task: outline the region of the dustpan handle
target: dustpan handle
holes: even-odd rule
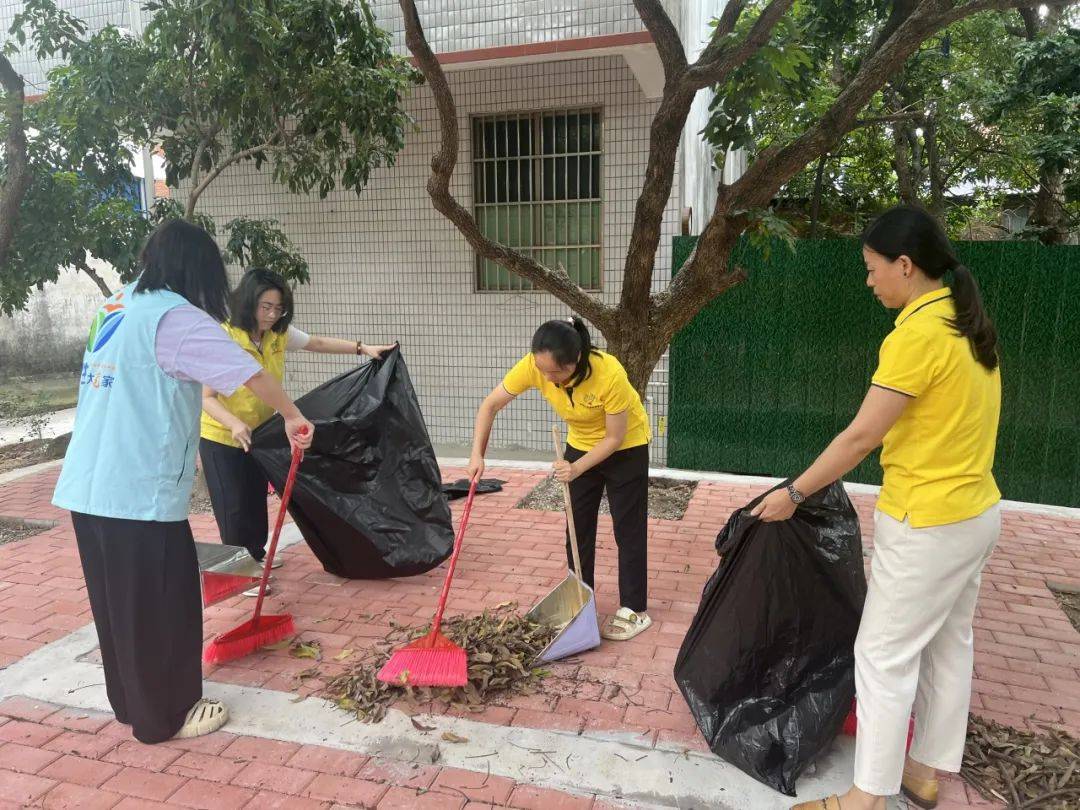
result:
[[[582,581],[582,572],[571,498],[569,484],[564,482],[562,486],[565,511],[575,573],[578,579]],[[556,461],[564,459],[560,430],[556,424],[552,428],[552,433],[556,457]]]
[[[294,445],[292,449],[292,457],[289,470],[280,500],[280,504],[271,542],[265,558],[262,577],[260,583],[258,595],[254,612],[253,621],[257,624],[261,611],[274,557],[276,552],[288,505],[299,466],[303,458],[303,450]]]
[[[468,496],[464,507],[447,573],[437,607],[432,626],[432,632],[437,633],[440,628],[457,562],[463,543],[463,538],[470,515],[478,482],[474,479],[470,484]]]

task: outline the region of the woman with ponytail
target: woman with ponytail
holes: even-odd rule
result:
[[[652,624],[647,612],[647,507],[650,428],[642,402],[617,358],[594,348],[584,321],[576,317],[543,323],[533,336],[531,350],[507,373],[502,382],[487,396],[477,413],[468,475],[478,481],[485,468],[484,457],[495,415],[518,396],[535,387],[570,428],[565,457],[554,465],[555,478],[569,484],[575,525],[578,537],[583,578],[591,588],[594,583],[595,546],[599,506],[606,488],[618,550],[620,609],[604,623],[600,634],[609,640],[629,640]],[[568,540],[567,545],[568,566],[572,565]]]
[[[884,340],[869,391],[855,419],[791,485],[768,495],[753,512],[764,521],[787,520],[804,497],[846,474],[881,444],[884,478],[875,513],[874,551],[867,597],[855,648],[858,727],[853,787],[845,795],[797,805],[804,810],[886,810],[886,797],[901,791],[920,808],[937,806],[937,771],[959,772],[965,743],[973,661],[972,623],[982,570],[1001,534],[1000,495],[992,473],[1000,409],[1001,387],[996,330],[984,308],[974,276],[959,263],[940,224],[922,209],[902,205],[883,214],[869,226],[862,239],[868,286],[884,307],[901,310],[893,330]],[[917,718],[914,741],[905,758],[906,736],[911,713]]]

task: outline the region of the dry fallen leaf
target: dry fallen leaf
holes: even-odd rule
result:
[[[447,742],[454,743],[463,743],[468,742],[468,738],[457,735],[452,732],[447,731],[441,735],[441,739]]]
[[[345,660],[350,657],[353,653],[353,649],[343,649],[338,655],[334,656],[334,660],[339,661]]]
[[[413,727],[420,731],[427,732],[435,730],[435,726],[428,726],[421,723],[414,718],[410,718],[412,723]]]
[[[295,658],[321,660],[321,644],[317,641],[306,642],[298,638],[289,648],[289,655]]]
[[[353,653],[347,672],[332,679],[324,691],[341,708],[365,721],[380,722],[393,702],[404,700],[416,708],[432,702],[473,712],[482,711],[491,699],[503,693],[518,694],[536,693],[535,683],[550,674],[547,669],[531,666],[556,633],[553,628],[531,622],[515,612],[516,606],[511,604],[471,617],[455,617],[444,622],[444,632],[457,644],[465,649],[468,657],[468,684],[461,688],[413,687],[408,684],[409,673],[404,671],[392,685],[378,681],[377,674],[395,650],[427,633],[428,627],[411,627],[391,622],[391,629],[382,641]]]

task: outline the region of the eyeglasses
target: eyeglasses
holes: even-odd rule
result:
[[[283,307],[265,303],[259,305],[260,312],[264,314],[273,316],[279,319],[288,314],[288,310]]]

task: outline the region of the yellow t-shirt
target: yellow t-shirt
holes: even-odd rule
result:
[[[533,353],[526,354],[504,377],[503,386],[510,395],[518,396],[531,388],[537,388],[556,412],[568,425],[568,443],[578,450],[589,451],[604,438],[606,431],[606,416],[628,412],[628,432],[619,450],[648,444],[650,440],[649,422],[640,397],[630,383],[623,367],[615,357],[603,352],[594,352],[590,359],[591,375],[570,390],[551,382],[537,369]]]
[[[281,383],[284,375],[285,357],[288,334],[271,331],[265,332],[260,347],[255,345],[245,330],[223,323],[222,328],[268,372]],[[242,420],[253,430],[272,416],[275,411],[259,399],[247,387],[241,386],[229,397],[218,397],[228,410]],[[239,443],[233,439],[231,431],[204,411],[201,416],[200,437],[233,447],[240,447]]]
[[[880,510],[901,522],[907,517],[912,527],[921,528],[954,523],[976,517],[1001,499],[992,473],[1000,414],[1001,382],[999,369],[988,370],[977,361],[967,338],[957,334],[948,321],[956,316],[954,303],[949,290],[938,290],[915,299],[897,316],[896,327],[883,342],[872,384],[913,397],[900,418],[884,437],[881,461],[885,475],[877,506]]]

